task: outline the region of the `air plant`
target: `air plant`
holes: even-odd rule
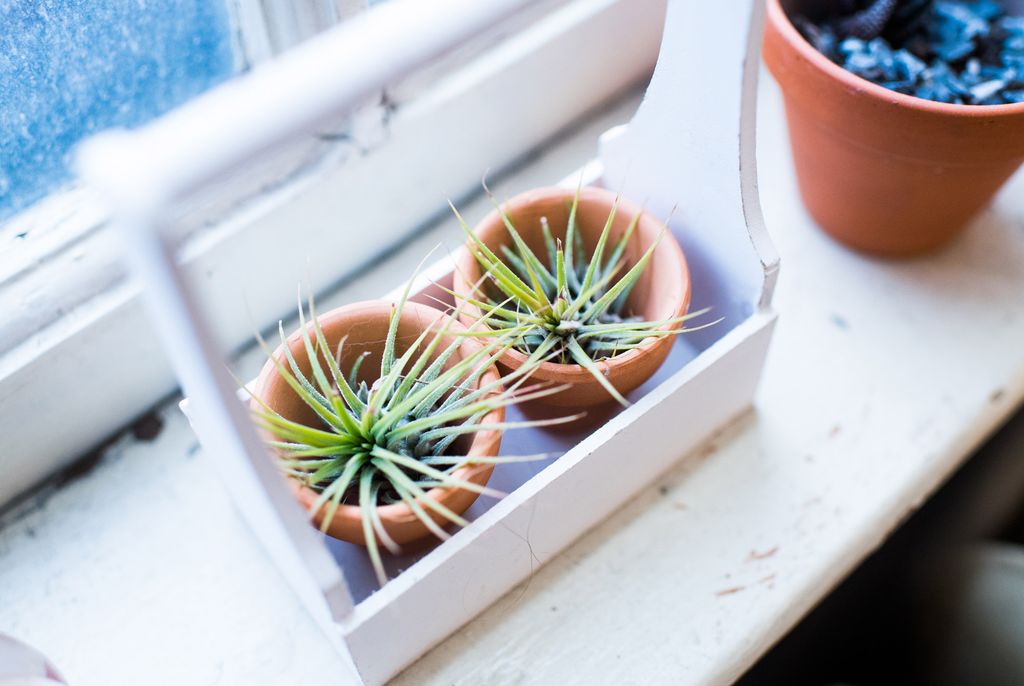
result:
[[[483,283],[493,287],[485,290],[477,283],[470,293],[453,294],[483,311],[482,320],[487,328],[471,335],[511,337],[515,348],[526,354],[541,354],[557,363],[582,365],[622,406],[630,404],[603,374],[597,362],[643,346],[650,340],[681,333],[680,324],[708,310],[660,320],[646,320],[629,309],[629,295],[647,267],[667,227],[632,266],[626,269],[625,251],[643,213],[635,214],[622,236],[610,245],[611,232],[620,200],[617,196],[592,253],[587,255],[576,219],[580,195],[578,187],[569,210],[564,239],[556,238],[546,217],[539,219],[546,253],[539,257],[524,240],[504,210],[496,204],[513,245],[502,245],[500,257],[471,230],[454,205],[450,205],[470,240],[469,247],[485,273]]]
[[[280,456],[280,465],[287,474],[319,494],[311,508],[311,517],[324,508],[323,531],[342,504],[358,505],[367,550],[380,585],[387,581],[378,542],[393,554],[401,551],[381,522],[377,506],[404,502],[429,531],[442,540],[450,536],[428,513],[428,509],[450,523],[465,527],[466,519],[426,494],[432,487],[457,488],[496,498],[504,494],[457,476],[458,470],[468,465],[541,459],[546,455],[469,457],[460,453],[460,438],[481,432],[571,422],[575,417],[523,422],[483,422],[492,411],[559,391],[559,387],[523,387],[542,355],[535,355],[523,369],[491,382],[484,376],[511,343],[500,337],[465,354],[466,340],[451,331],[456,319],[438,312],[439,322],[425,328],[401,355],[396,351],[399,319],[409,293],[409,287],[392,309],[383,352],[373,375],[364,374],[368,353],[361,354],[346,373],[340,368],[345,339],[332,351],[319,325],[312,297],[308,300],[309,327],[301,300],[297,310],[311,374],[304,374],[285,341],[284,328],[279,325],[284,361],[275,358],[261,338],[262,346],[288,385],[319,417],[320,426],[310,426],[285,418],[257,397],[256,422],[272,436],[268,443]]]

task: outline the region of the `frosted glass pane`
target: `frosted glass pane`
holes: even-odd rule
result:
[[[108,127],[134,127],[170,109],[227,77],[235,69],[229,16],[223,0],[0,0],[0,222],[69,180],[69,152],[77,141]]]

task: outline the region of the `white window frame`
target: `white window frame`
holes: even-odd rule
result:
[[[203,280],[207,303],[227,345],[236,349],[251,340],[254,325],[264,326],[291,311],[296,283],[309,282],[316,291],[324,290],[380,256],[445,209],[444,199],[417,181],[428,177],[458,199],[478,190],[482,174],[499,172],[587,113],[649,76],[657,59],[666,0],[543,0],[534,2],[474,42],[460,46],[387,92],[386,106],[372,105],[348,125],[353,134],[348,142],[306,164],[272,191],[260,193],[212,224],[199,224],[185,237],[181,252],[192,273]],[[39,482],[175,390],[175,380],[142,311],[137,288],[125,278],[116,243],[103,224],[103,213],[77,190],[46,201],[42,216],[64,218],[78,233],[53,221],[0,265],[0,421],[5,446],[0,452],[0,505]],[[335,227],[343,215],[348,226],[366,226],[375,239],[355,245]],[[244,293],[249,312],[236,308]],[[396,188],[404,189],[400,202],[394,201]],[[446,141],[459,141],[461,148],[446,147]]]

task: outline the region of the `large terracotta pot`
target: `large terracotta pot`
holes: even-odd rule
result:
[[[690,299],[690,279],[686,260],[678,243],[670,233],[666,233],[627,301],[627,310],[650,320],[670,319],[686,314]],[[538,255],[547,254],[539,219],[546,217],[555,238],[564,238],[568,215],[575,191],[553,187],[526,192],[506,202],[502,208],[531,249]],[[545,362],[530,376],[533,381],[558,385],[569,384],[571,388],[534,402],[545,406],[569,408],[589,407],[612,401],[611,396],[591,374],[580,365]],[[664,361],[674,341],[674,336],[665,336],[631,351],[598,362],[599,367],[617,391],[625,395],[647,380]],[[589,187],[582,189],[577,212],[578,223],[587,253],[591,254],[610,213],[616,194],[603,189]],[[662,231],[663,223],[650,214],[643,214],[625,252],[626,270],[636,262]],[[495,209],[474,228],[474,232],[488,247],[497,252],[511,241],[499,212]],[[479,263],[467,248],[458,260],[453,291],[467,295],[482,273]],[[642,208],[622,198],[612,226],[609,244],[613,246]],[[517,370],[528,357],[518,350],[510,350],[498,362],[506,370]],[[464,321],[474,321],[480,314],[478,308],[464,305]]]
[[[359,354],[370,352],[359,372],[370,383],[378,372],[392,306],[390,302],[372,301],[344,306],[321,315],[318,320],[329,346],[334,350],[342,338],[347,336],[343,351],[341,370],[348,370]],[[269,406],[286,418],[320,428],[324,425],[311,409],[290,388],[269,360],[257,380],[254,393]],[[396,346],[396,356],[401,355],[425,328],[440,327],[449,317],[435,308],[411,302],[406,304],[401,315]],[[428,529],[405,503],[378,506],[378,512],[385,529],[395,542],[401,544],[431,535]],[[342,540],[365,545],[360,508],[353,504],[343,504],[336,511],[326,530],[329,535]],[[429,497],[459,514],[465,512],[478,496],[475,492],[454,488],[433,488],[426,493]],[[482,431],[467,439],[463,454],[480,457],[497,456],[501,438],[500,431]],[[493,463],[462,467],[453,474],[459,478],[481,485],[486,484],[493,470]],[[300,330],[287,339],[288,346],[304,374],[310,374],[310,365]],[[295,479],[289,479],[299,500],[308,510],[319,495]],[[453,364],[476,349],[479,343],[465,338],[462,346],[447,364]],[[499,380],[498,370],[492,366],[477,383],[483,385]],[[492,423],[504,421],[504,408],[499,408],[487,415],[481,422]],[[321,527],[326,508],[321,508],[313,518],[314,524]],[[428,513],[440,524],[446,523],[442,516],[427,508]],[[280,361],[285,361],[283,349],[279,348],[273,355]],[[459,322],[451,322],[452,331],[464,330]],[[437,349],[438,354],[452,338],[450,334]],[[265,431],[264,438],[272,438]]]
[[[763,50],[765,62],[783,90],[792,148],[801,194],[810,214],[826,232],[846,245],[866,252],[891,256],[908,256],[937,249],[955,237],[1024,161],[1024,104],[977,106],[938,103],[898,93],[862,79],[829,60],[805,40],[787,17],[786,10],[798,10],[800,3],[769,0]]]

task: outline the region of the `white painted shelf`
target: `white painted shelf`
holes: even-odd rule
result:
[[[760,120],[761,188],[765,214],[784,263],[776,299],[781,316],[755,412],[695,455],[683,456],[671,473],[401,675],[397,684],[632,683],[724,684],[734,680],[917,507],[1024,398],[1024,175],[1019,175],[963,239],[941,255],[909,262],[885,262],[856,256],[833,244],[811,225],[796,196],[777,91],[769,79],[763,79]],[[344,667],[235,513],[208,463],[196,453],[194,437],[173,404],[161,411],[167,426],[154,443],[122,440],[91,473],[11,516],[0,534],[0,628],[45,650],[75,686],[217,684],[345,683]],[[505,184],[509,191],[559,178],[592,154],[595,133],[629,116],[621,108],[578,135],[570,145]],[[338,296],[346,300],[376,292],[409,269],[425,245],[456,234],[449,225],[413,243],[402,254]]]

